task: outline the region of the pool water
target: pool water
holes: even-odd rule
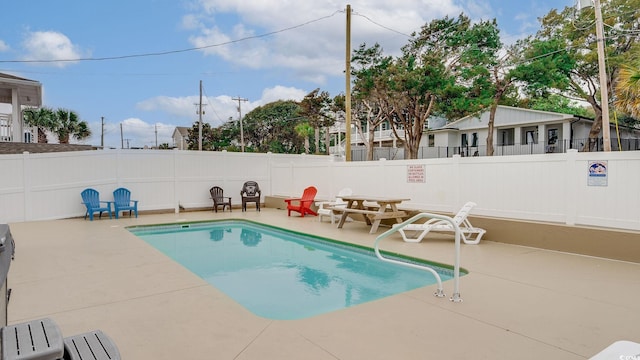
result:
[[[436,283],[434,276],[429,272],[379,261],[371,250],[241,220],[201,223],[137,227],[128,229],[133,233],[229,296],[256,315],[272,319],[299,319],[313,316],[360,304]],[[437,268],[444,282],[452,277],[451,269]]]

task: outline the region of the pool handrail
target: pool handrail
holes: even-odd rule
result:
[[[379,244],[381,240],[389,236],[405,226],[425,217],[434,218],[449,222],[455,230],[455,250],[454,273],[454,287],[453,294],[450,300],[454,302],[462,302],[459,290],[460,256],[460,244],[461,230],[451,217],[439,214],[429,213],[424,212],[418,214],[403,222],[395,225],[390,229],[379,235],[376,239],[374,245],[374,250],[377,257],[381,260],[392,263],[428,271],[435,275],[438,285],[438,289],[434,295],[438,297],[445,297],[441,279],[438,273],[430,267],[407,262],[400,261],[383,257],[379,249]]]

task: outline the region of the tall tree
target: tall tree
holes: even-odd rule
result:
[[[550,94],[547,96],[541,96],[539,97],[522,99],[519,104],[520,107],[544,111],[568,114],[581,116],[587,118],[593,118],[593,112],[576,102],[557,94]]]
[[[503,56],[499,55],[502,48],[496,20],[484,21],[474,24],[464,33],[465,41],[462,45],[462,49],[460,57],[460,66],[456,67],[457,83],[468,84],[461,90],[461,95],[453,98],[462,103],[452,109],[454,113],[464,117],[464,112],[481,110],[490,105],[490,111],[486,143],[487,155],[492,156],[494,152],[493,137],[496,111],[503,98],[512,88],[514,79],[512,73],[515,51],[509,51]]]
[[[621,64],[628,63],[633,53],[638,51],[640,34],[640,14],[637,10],[640,6],[640,0],[601,0],[605,32],[605,54],[607,61],[607,77],[605,90],[600,88],[597,43],[604,40],[596,38],[594,8],[589,8],[577,13],[573,7],[565,7],[563,11],[553,10],[541,19],[541,29],[536,35],[538,49],[548,48],[543,52],[533,53],[534,58],[546,56],[553,58],[560,56],[566,57],[572,61],[562,61],[563,65],[572,64],[572,67],[549,67],[544,70],[553,73],[556,80],[564,77],[566,81],[559,81],[554,89],[569,98],[588,102],[593,109],[596,117],[589,135],[590,141],[585,143],[585,151],[592,150],[602,129],[602,105],[600,101],[600,91],[610,91],[615,87],[615,83]]]
[[[245,141],[254,151],[265,152],[270,151],[276,153],[299,153],[302,148],[302,139],[298,137],[294,127],[304,120],[300,115],[301,107],[297,102],[290,100],[279,100],[256,108],[245,115],[244,120]]]
[[[316,88],[316,89],[307,94],[300,103],[300,116],[307,118],[308,123],[314,128],[315,151],[316,155],[320,153],[320,129],[330,127],[335,120],[330,115],[330,106],[331,100],[328,92]],[[328,152],[329,144],[326,144],[326,149]]]
[[[394,131],[402,130],[405,146],[405,157],[417,158],[421,138],[429,117],[435,114],[444,115],[450,119],[461,115],[475,112],[485,104],[490,93],[484,91],[487,61],[478,61],[478,57],[484,57],[485,48],[493,49],[499,42],[494,22],[488,23],[482,22],[473,26],[468,17],[461,15],[456,18],[437,19],[422,27],[421,31],[413,36],[403,49],[403,55],[389,67],[388,84],[390,107],[390,116],[395,124]]]
[[[640,119],[640,61],[636,60],[631,64],[623,66],[619,72],[614,91],[614,103],[617,109],[626,114],[636,119]]]
[[[359,48],[354,51],[351,62],[353,65],[351,71],[354,81],[352,100],[354,104],[352,108],[355,113],[355,124],[359,133],[363,135],[362,123],[366,124],[369,136],[365,137],[368,141],[364,143],[367,150],[367,160],[373,160],[374,152],[375,129],[388,119],[389,107],[389,97],[387,91],[387,85],[385,76],[392,61],[392,57],[388,56],[383,56],[383,51],[380,45],[376,43],[373,47],[367,48],[365,44],[361,44]]]
[[[85,121],[81,121],[77,113],[71,110],[62,108],[58,108],[54,113],[54,124],[51,130],[58,136],[59,144],[68,144],[71,138],[82,140],[91,136],[91,131],[88,125]]]
[[[27,109],[24,113],[25,120],[29,125],[38,127],[38,142],[48,142],[46,130],[56,135],[60,144],[68,144],[71,139],[83,140],[91,136],[91,131],[88,125],[85,121],[81,121],[77,113],[71,110],[60,108],[54,110],[50,108],[45,107],[38,109]]]
[[[309,123],[305,122],[303,123],[299,123],[299,124],[295,126],[295,130],[298,135],[299,136],[304,139],[304,144],[305,154],[309,154],[310,150],[310,146],[309,137],[314,133],[314,129]]]
[[[211,128],[210,124],[206,122],[203,122],[202,127],[202,150],[215,150],[214,140],[215,136],[215,130]],[[187,149],[192,150],[199,150],[199,145],[200,127],[198,122],[196,121],[188,131],[187,142]]]
[[[27,125],[37,127],[37,143],[48,143],[47,131],[51,131],[54,127],[54,110],[45,106],[40,108],[35,108],[25,109],[23,113],[24,120]]]
[[[246,152],[299,153],[303,147],[303,142],[295,130],[295,126],[303,120],[298,114],[300,109],[298,102],[287,100],[280,100],[255,108],[243,117],[243,126]],[[233,151],[240,151],[240,128],[238,120],[230,120],[213,129],[210,124],[204,123],[202,128],[203,140],[203,150],[218,151],[222,150]],[[198,124],[196,121],[189,130],[188,147],[192,151],[198,149]]]

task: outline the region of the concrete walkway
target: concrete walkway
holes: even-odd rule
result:
[[[601,259],[491,242],[489,232],[480,245],[462,245],[462,266],[471,272],[461,279],[462,304],[433,296],[435,285],[307,319],[283,321],[257,317],[219,291],[127,231],[126,226],[212,219],[241,218],[371,247],[376,237],[360,222],[347,223],[342,230],[312,217],[287,217],[284,210],[264,209],[259,214],[252,209],[244,213],[235,208],[232,213],[195,212],[145,215],[136,218],[105,219],[92,221],[76,219],[9,224],[16,242],[16,256],[9,274],[9,287],[13,289],[9,306],[9,322],[14,323],[42,317],[52,317],[66,336],[98,328],[106,332],[117,344],[124,359],[148,360],[179,359],[306,359],[310,360],[359,359],[588,359],[618,339],[640,342],[640,264]],[[452,265],[454,259],[453,242],[450,238],[428,238],[420,244],[407,244],[395,235],[382,243],[385,249]],[[449,281],[444,284],[446,295],[451,296],[453,283]]]

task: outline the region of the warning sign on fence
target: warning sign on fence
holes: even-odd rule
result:
[[[426,181],[426,177],[425,173],[426,171],[426,166],[424,165],[408,165],[407,168],[407,182],[410,183],[425,183]]]

